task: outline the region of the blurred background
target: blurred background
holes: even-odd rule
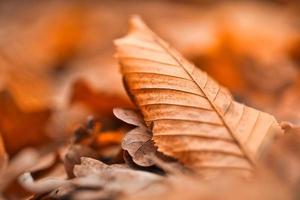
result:
[[[84,122],[88,116],[92,115],[100,122],[102,135],[98,138],[100,142],[119,143],[124,132],[121,123],[112,116],[112,107],[133,107],[128,98],[123,87],[118,65],[114,57],[113,40],[124,35],[127,30],[127,22],[130,15],[139,14],[151,28],[200,68],[206,71],[224,86],[228,87],[237,100],[275,115],[279,121],[290,121],[300,125],[300,80],[299,76],[300,64],[300,7],[297,1],[190,1],[91,1],[36,1],[30,0],[26,1],[0,1],[0,131],[7,152],[11,157],[26,146],[40,146],[73,133],[74,129]]]

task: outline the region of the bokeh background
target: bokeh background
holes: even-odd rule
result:
[[[299,76],[300,64],[300,7],[298,1],[144,1],[91,1],[35,1],[0,1],[0,130],[6,150],[11,157],[26,146],[41,146],[70,134],[91,115],[101,122],[101,131],[108,134],[98,139],[113,142],[119,141],[123,134],[121,123],[112,116],[112,107],[132,107],[123,87],[118,65],[113,57],[114,51],[113,40],[124,35],[127,30],[127,23],[130,15],[139,14],[151,28],[200,68],[206,71],[224,86],[228,87],[237,100],[275,115],[279,121],[290,121],[300,125],[300,80]]]

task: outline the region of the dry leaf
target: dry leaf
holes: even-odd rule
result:
[[[46,178],[41,180],[35,181],[34,180],[30,173],[24,173],[18,179],[20,184],[28,191],[30,191],[38,194],[43,193],[49,192],[52,190],[57,188],[66,183],[66,181],[65,179],[55,178]]]
[[[105,190],[114,191],[121,191],[125,193],[134,193],[144,188],[161,181],[162,177],[152,173],[135,170],[133,170],[122,165],[107,165],[97,160],[89,158],[81,157],[81,165],[75,165],[74,171],[75,177],[83,177],[92,176],[100,178],[104,183]]]
[[[299,77],[300,51],[298,7],[286,2],[280,4],[267,2],[211,3],[207,6],[195,0],[186,2],[170,1],[96,1],[47,1],[39,2],[30,0],[25,2],[13,1],[1,1],[0,9],[0,133],[3,138],[3,146],[0,139],[0,166],[4,166],[0,174],[0,199],[144,199],[245,199],[262,199],[267,200],[299,199],[300,165],[299,108]],[[125,93],[116,60],[111,57],[114,50],[112,40],[125,31],[128,14],[140,12],[157,33],[167,40],[187,58],[193,60],[204,71],[229,90],[238,101],[273,114],[279,119],[298,124],[280,123],[285,134],[273,143],[262,129],[247,137],[256,142],[258,137],[265,137],[263,141],[251,146],[244,141],[248,127],[269,123],[259,118],[269,115],[260,113],[260,117],[255,118],[256,111],[231,101],[230,97],[225,101],[222,86],[215,94],[209,77],[206,86],[200,84],[206,77],[205,73],[198,71],[151,32],[142,28],[133,30],[130,37],[134,42],[125,39],[126,46],[120,46],[120,53],[124,55],[125,81],[132,98],[138,105],[140,116],[129,110],[121,110],[118,117],[138,128],[125,135],[131,126],[122,124],[112,116],[112,108],[116,106],[132,107]],[[215,180],[205,180],[177,167],[183,167],[174,157],[171,163],[157,156],[159,152],[152,142],[153,133],[158,146],[193,169],[208,175],[209,167],[222,167],[222,177]],[[252,170],[252,156],[255,162],[259,155],[259,166],[269,154],[265,171],[258,167],[256,177],[250,181],[231,176],[232,169],[239,169],[242,161]],[[79,164],[81,156],[96,157],[104,163],[91,159],[76,167],[80,176],[66,179],[68,174],[73,175],[74,164]],[[44,145],[52,140],[54,144],[41,149],[13,155],[27,146]],[[92,114],[99,123],[88,123],[70,136],[75,128]],[[232,105],[242,108],[245,115],[239,112],[229,113]],[[229,108],[227,112],[235,117],[223,116],[221,104]],[[16,178],[25,171],[32,174],[25,174],[20,186]],[[12,159],[6,166],[5,149]],[[139,167],[136,163],[146,166],[155,162],[155,167]],[[235,125],[230,120],[234,118],[241,121]],[[123,163],[127,164],[107,166],[107,163]],[[210,106],[211,111],[202,109],[203,105]],[[178,61],[183,62],[182,66],[172,66]],[[278,176],[273,180],[272,171]],[[157,173],[166,175],[158,178]],[[66,144],[66,138],[72,144]],[[169,104],[164,106],[160,102]],[[163,134],[171,136],[158,136]],[[177,98],[182,94],[182,99]]]
[[[145,124],[143,119],[141,115],[135,111],[131,109],[114,108],[113,111],[114,115],[119,119],[129,124],[140,127],[145,127]]]
[[[205,181],[194,176],[182,176],[174,175],[176,176],[166,177],[165,184],[159,185],[159,187],[152,186],[134,195],[127,196],[123,196],[122,200],[141,200],[139,199],[148,200],[156,199],[179,200],[186,199],[193,200],[197,200],[201,199],[206,200],[233,200],[237,199],[250,200],[292,200],[291,196],[284,186],[277,183],[276,181],[272,182],[259,178],[252,181],[247,181],[231,177],[223,176],[222,179],[218,179],[218,181]]]
[[[127,133],[123,140],[122,144],[122,148],[127,151],[132,157],[134,162],[139,165],[144,167],[151,166],[155,164],[151,158],[155,155],[157,149],[154,145],[153,141],[151,140],[152,136],[150,131],[146,128],[142,127],[139,127],[134,129]]]
[[[130,31],[125,37],[115,41],[117,48],[117,54],[127,90],[133,101],[140,109],[146,123],[153,133],[153,139],[160,152],[176,158],[187,166],[199,172],[215,172],[221,169],[247,171],[252,170],[267,144],[271,142],[274,137],[282,132],[274,117],[268,114],[243,105],[233,100],[228,90],[217,83],[205,73],[183,58],[180,54],[152,32],[137,16],[131,19]]]
[[[130,102],[128,102],[128,100],[123,98],[122,96],[106,94],[91,87],[90,86],[86,81],[79,79],[74,84],[73,89],[70,100],[72,105],[73,104],[78,104],[78,103],[83,105],[90,109],[93,113],[96,113],[101,116],[107,117],[111,117],[112,116],[112,112],[113,107],[119,106],[123,106],[125,107],[130,106]]]
[[[141,166],[146,167],[151,166],[155,164],[152,158],[157,153],[157,149],[154,145],[152,140],[152,135],[150,130],[146,126],[143,121],[142,117],[137,113],[132,110],[118,108],[117,110],[116,107],[113,111],[116,117],[130,124],[138,126],[138,127],[132,130],[126,134],[123,140],[122,145],[122,149],[126,150],[132,158],[135,163]]]
[[[51,168],[57,163],[58,159],[58,154],[56,152],[52,152],[42,156],[37,164],[36,165],[29,169],[28,172],[33,173],[40,173],[44,171],[46,171]]]
[[[296,134],[300,135],[300,127],[299,125],[295,125],[289,122],[286,122],[284,121],[280,123],[281,126],[285,133],[286,134]]]
[[[10,162],[5,170],[1,171],[0,176],[1,176],[0,185],[0,192],[3,192],[15,179],[17,177],[21,174],[33,167],[34,165],[38,163],[38,160],[40,157],[39,153],[36,150],[28,148],[24,149],[15,156]]]
[[[99,156],[96,151],[87,146],[79,145],[71,145],[68,150],[65,156],[64,163],[65,168],[68,176],[70,178],[74,177],[73,170],[73,169],[76,164],[80,164],[80,161],[81,157],[85,157],[98,158]]]
[[[25,147],[41,145],[46,143],[50,140],[46,133],[45,129],[52,111],[48,109],[40,111],[30,112],[23,112],[13,99],[9,92],[0,92],[0,111],[1,115],[0,120],[0,130],[2,134],[4,143],[7,151],[9,155],[13,155],[21,149]]]
[[[293,195],[295,195],[295,199],[299,199],[300,195],[299,189],[300,177],[300,169],[299,171],[300,165],[300,127],[289,123],[284,122],[280,124],[285,131],[285,133],[282,137],[272,144],[270,149],[266,153],[263,157],[264,164],[266,165],[268,170],[273,172],[282,183],[291,190]]]
[[[74,197],[77,197],[79,192],[90,192],[95,191],[100,192],[104,191],[102,189],[104,185],[104,181],[96,177],[88,176],[84,177],[81,177],[69,180],[68,182],[55,190],[54,190],[46,197],[57,199],[65,199],[63,198],[72,199],[77,199]],[[79,198],[80,200],[85,199],[83,198]],[[89,200],[94,198],[92,198],[90,196]]]
[[[37,70],[27,69],[29,68],[23,68],[19,66],[10,65],[7,70],[4,70],[4,72],[7,76],[6,82],[7,90],[11,93],[14,100],[20,109],[25,112],[35,112],[42,111],[53,108],[54,92],[53,88],[49,74],[43,73]]]
[[[278,102],[276,108],[275,112],[279,119],[286,121],[289,121],[295,124],[300,125],[300,109],[299,104],[300,92],[299,94],[300,88],[300,75],[297,82],[282,93]]]
[[[69,2],[62,2],[54,1],[54,2],[24,3],[17,4],[9,6],[2,13],[2,19],[10,16],[10,20],[1,20],[2,34],[0,41],[0,52],[5,54],[11,60],[25,68],[38,69],[52,67],[59,67],[77,52],[78,44],[83,36],[83,23],[82,19],[85,15],[84,11],[81,6],[76,3],[71,5]]]

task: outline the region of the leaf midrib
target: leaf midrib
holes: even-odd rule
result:
[[[189,76],[192,80],[199,88],[207,98],[208,101],[221,120],[223,124],[231,135],[237,142],[238,145],[244,154],[247,159],[252,165],[254,167],[256,166],[256,162],[252,155],[248,150],[242,143],[239,138],[238,138],[234,132],[227,123],[216,107],[211,101],[206,93],[198,84],[193,77],[194,76],[190,73],[188,71],[183,64],[172,51],[172,50],[168,49],[170,48],[164,44],[158,36],[149,29],[147,29],[151,34],[155,42],[157,42],[165,51],[167,53],[177,62],[179,66],[183,68],[184,70]],[[195,70],[195,66],[192,63],[192,65],[194,68]],[[232,98],[231,101],[234,101]]]

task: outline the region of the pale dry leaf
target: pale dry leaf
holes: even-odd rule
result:
[[[98,160],[92,158],[82,157],[81,160],[81,164],[79,165],[75,165],[74,169],[74,173],[76,177],[80,177],[93,175],[97,175],[107,181],[113,178],[121,180],[126,180],[128,181],[133,178],[142,180],[143,179],[156,180],[160,180],[161,177],[157,175],[152,173],[135,170],[133,170],[129,168],[124,165],[115,164],[113,165],[107,165]]]
[[[122,149],[127,150],[130,155],[135,163],[141,166],[146,167],[151,166],[155,164],[153,161],[152,157],[155,156],[157,149],[154,145],[153,141],[152,140],[152,135],[150,131],[145,127],[137,127],[126,134],[123,140],[122,145]]]
[[[71,184],[66,184],[64,185],[63,185],[56,189],[52,191],[47,195],[45,196],[47,197],[51,199],[51,198],[54,199],[59,199],[69,195],[69,194],[73,192],[73,190],[77,189],[76,186],[75,186]]]
[[[35,193],[40,194],[52,191],[52,190],[57,188],[63,185],[67,182],[67,180],[59,178],[46,178],[41,180],[35,181],[29,172],[22,174],[18,179],[18,180],[22,187],[26,189],[28,191]]]
[[[47,194],[46,197],[52,199],[62,199],[70,196],[80,188],[82,190],[83,188],[88,190],[89,192],[91,189],[94,190],[99,189],[103,187],[104,183],[101,179],[100,179],[96,177],[88,176],[86,177],[82,177],[70,179],[64,182],[64,184],[63,184],[56,189]],[[70,199],[75,199],[73,198],[67,198]]]
[[[82,191],[78,190],[80,191],[75,191],[73,195],[72,196],[72,200],[90,200],[107,199],[117,199],[118,194],[114,194],[110,191],[96,190],[84,190]]]
[[[122,149],[126,150],[132,158],[132,159],[137,165],[145,167],[151,166],[155,164],[152,158],[157,154],[157,149],[154,145],[152,139],[152,135],[151,131],[147,128],[141,115],[133,110],[129,109],[115,108],[113,110],[114,115],[119,119],[129,124],[139,126],[128,132],[124,137],[122,143]]]
[[[88,177],[92,176],[93,177],[98,178],[103,181],[104,185],[103,191],[110,191],[116,193],[120,192],[128,194],[133,194],[141,190],[154,184],[159,184],[163,179],[163,177],[157,175],[152,173],[141,171],[131,169],[123,165],[113,164],[115,165],[107,165],[97,160],[91,158],[81,157],[81,165],[75,165],[74,169],[74,173],[76,177]]]
[[[58,160],[58,156],[56,152],[51,152],[46,155],[42,156],[39,160],[33,167],[28,170],[28,172],[33,173],[45,170],[50,168],[54,166]]]
[[[144,121],[141,115],[135,111],[131,109],[118,108],[114,108],[113,111],[114,115],[119,119],[129,124],[142,127],[142,126],[146,126],[145,125]]]
[[[252,171],[256,165],[256,161],[264,151],[265,147],[270,143],[275,136],[283,132],[274,117],[268,114],[241,104],[233,100],[229,91],[185,59],[174,49],[161,39],[147,27],[139,17],[133,17],[130,24],[131,26],[128,35],[115,41],[117,49],[117,57],[120,63],[125,85],[134,102],[140,110],[147,125],[153,131],[153,139],[159,151],[169,156],[174,157],[187,166],[199,173],[218,172],[223,170],[247,172]]]
[[[65,179],[61,177],[49,177],[38,180],[34,180],[30,173],[24,173],[23,175],[19,177],[19,182],[23,188],[24,188],[28,191],[34,192],[34,193],[38,194],[42,194],[49,193],[46,195],[49,199],[50,198],[58,199],[71,194],[71,193],[75,191],[79,188],[84,188],[88,190],[93,189],[99,189],[103,187],[104,186],[104,182],[100,179],[96,177],[89,176],[70,179]]]
[[[71,145],[68,149],[64,159],[64,166],[67,174],[69,178],[74,178],[73,169],[76,164],[80,164],[80,159],[81,157],[85,157],[98,158],[99,156],[97,152],[91,148],[87,146],[81,145]]]
[[[17,177],[34,166],[36,164],[37,164],[40,157],[39,153],[35,150],[30,148],[25,148],[27,149],[24,149],[20,152],[10,161],[8,165],[0,174],[1,179],[0,180],[0,192],[4,191]]]

